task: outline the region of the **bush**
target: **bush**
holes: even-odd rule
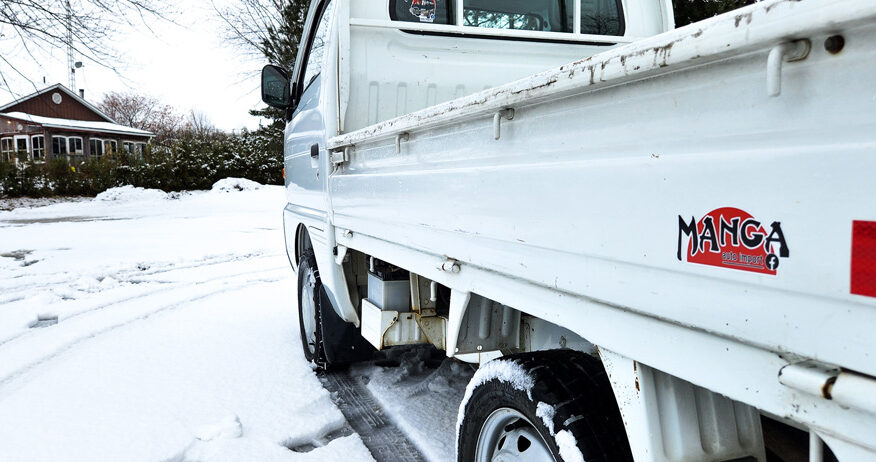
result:
[[[0,196],[14,197],[21,196],[82,195],[92,196],[115,186],[127,185],[171,191],[209,189],[218,180],[229,177],[244,178],[264,184],[282,184],[282,134],[269,130],[249,131],[245,130],[238,134],[215,133],[201,136],[187,135],[164,146],[149,146],[143,156],[116,154],[95,158],[70,160],[57,159],[42,163],[26,162],[23,158],[18,165],[0,161]]]

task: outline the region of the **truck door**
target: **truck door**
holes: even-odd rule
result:
[[[325,126],[325,117],[320,103],[323,98],[322,81],[322,73],[329,29],[333,9],[330,1],[312,3],[311,8],[319,8],[306,42],[307,50],[300,56],[307,56],[297,67],[295,74],[296,86],[301,93],[291,119],[285,130],[284,156],[286,173],[287,198],[290,204],[313,210],[325,211],[325,203],[322,173],[320,169],[319,155],[327,155],[325,148],[326,135]]]

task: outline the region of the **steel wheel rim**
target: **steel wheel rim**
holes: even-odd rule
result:
[[[305,281],[300,298],[300,313],[305,339],[306,346],[311,355],[314,355],[316,351],[316,309],[314,293],[316,282],[312,271],[305,275]]]
[[[507,462],[520,461],[543,462],[556,462],[547,444],[531,422],[517,410],[509,408],[499,408],[491,413],[485,421],[478,436],[475,459],[476,462]]]

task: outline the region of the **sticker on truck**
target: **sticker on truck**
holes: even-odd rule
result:
[[[411,0],[411,6],[409,10],[412,15],[419,18],[420,21],[430,23],[434,22],[437,5],[438,0]]]
[[[734,207],[723,207],[709,212],[698,220],[693,216],[688,220],[678,215],[678,233],[677,256],[678,260],[687,262],[772,275],[776,275],[782,259],[789,257],[789,249],[779,221],[773,221],[767,226],[747,212]]]

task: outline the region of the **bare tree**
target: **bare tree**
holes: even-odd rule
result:
[[[112,39],[117,33],[120,27],[133,25],[135,21],[143,22],[148,17],[166,18],[166,9],[160,0],[1,0],[0,5],[0,37],[5,38],[0,44],[0,81],[11,91],[7,78],[10,73],[16,74],[33,83],[11,60],[11,50],[21,50],[36,61],[35,53],[44,53],[53,49],[70,47],[78,56],[111,69],[120,59],[112,44]]]
[[[154,142],[165,144],[177,137],[184,125],[182,116],[171,105],[161,104],[157,98],[131,93],[110,92],[104,96],[102,101],[98,105],[99,109],[119,123],[136,128],[149,131],[156,135]]]
[[[266,61],[289,69],[293,67],[310,0],[240,0],[233,6],[220,8],[213,4],[218,16],[226,23],[229,39],[237,45],[243,55],[257,61]]]
[[[217,133],[218,131],[206,114],[193,108],[186,117],[185,128],[192,136],[200,138],[205,138]]]

